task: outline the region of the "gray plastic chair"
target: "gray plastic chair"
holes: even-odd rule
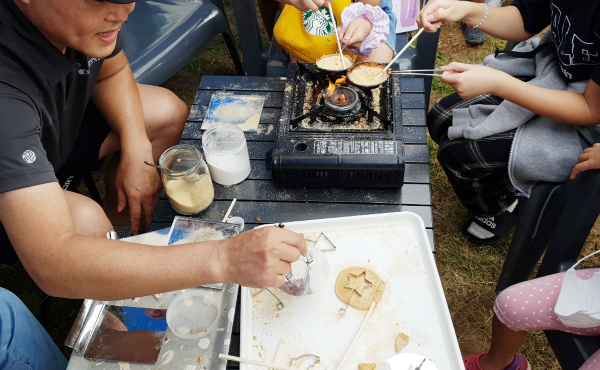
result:
[[[219,0],[214,4],[206,0],[143,0],[137,2],[134,10],[130,15],[126,23],[127,33],[125,51],[137,82],[152,85],[159,85],[172,76],[203,50],[212,39],[220,33],[224,38],[236,68],[239,75],[246,75],[235,45],[229,25]]]
[[[527,280],[532,273],[543,254],[544,256],[536,277],[540,277],[565,271],[575,263],[590,232],[600,213],[600,170],[589,170],[579,174],[575,179],[567,181],[563,184],[541,182],[535,185],[529,199],[519,199],[519,219],[496,290],[498,294],[511,285]],[[600,349],[600,337],[581,336],[569,333],[547,330],[545,334],[563,370],[576,370],[596,351]]]

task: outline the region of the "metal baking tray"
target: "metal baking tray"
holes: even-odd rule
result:
[[[178,338],[167,328],[167,338],[163,344],[156,365],[149,365],[104,361],[92,361],[82,358],[73,350],[67,370],[80,370],[84,369],[95,370],[109,369],[119,370],[123,369],[134,370],[146,370],[154,368],[164,370],[172,369],[199,370],[225,370],[227,361],[218,358],[218,353],[228,353],[230,345],[239,286],[235,284],[227,283],[219,290],[204,288],[194,288],[203,289],[212,292],[219,303],[221,308],[221,316],[218,323],[217,329],[203,339],[189,340]],[[171,301],[185,290],[176,291],[149,296],[116,301],[103,301],[104,304],[133,307],[156,308],[167,308]],[[170,228],[160,230],[123,239],[123,241],[144,243],[154,245],[163,245],[167,244]],[[201,356],[203,361],[198,362]]]

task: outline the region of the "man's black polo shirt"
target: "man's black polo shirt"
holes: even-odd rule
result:
[[[44,37],[11,0],[0,0],[0,193],[45,183],[57,181],[54,171],[60,169],[70,154],[81,125],[82,118],[99,74],[103,61],[88,57],[77,51],[68,49],[64,55]],[[117,37],[117,45],[112,55],[116,55],[123,48],[124,34],[124,26]]]

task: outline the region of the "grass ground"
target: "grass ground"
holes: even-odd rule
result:
[[[455,195],[436,159],[437,146],[429,140],[431,167],[433,208],[438,267],[462,353],[466,355],[482,352],[488,348],[491,340],[491,321],[493,314],[494,290],[510,240],[508,239],[493,247],[474,247],[468,244],[459,230],[469,216]],[[203,75],[235,75],[235,70],[222,39],[218,36],[199,56],[163,85],[172,90],[190,106],[193,101],[196,90]],[[438,52],[438,66],[453,61],[478,63],[487,55],[504,46],[504,42],[491,38],[479,47],[466,46],[458,23],[443,25]],[[0,285],[16,293],[34,313],[38,313],[43,295],[20,264],[13,266],[0,266]],[[82,301],[53,298],[50,322],[47,328],[51,336],[67,356],[71,353],[63,344]],[[530,360],[534,369],[555,369],[559,367],[542,333],[531,333],[520,351]],[[600,226],[598,222],[588,239],[583,255],[600,248]],[[454,91],[446,85],[435,80],[432,93],[432,102]],[[226,4],[229,20],[233,19],[230,6]],[[231,24],[235,35],[235,24]],[[96,178],[101,181],[101,174]]]

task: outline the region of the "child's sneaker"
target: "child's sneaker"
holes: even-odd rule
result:
[[[531,367],[527,359],[522,355],[516,354],[514,359],[512,363],[505,370],[531,370]],[[486,352],[479,354],[465,357],[463,360],[464,365],[466,370],[483,370],[479,364],[479,358],[488,352]]]

